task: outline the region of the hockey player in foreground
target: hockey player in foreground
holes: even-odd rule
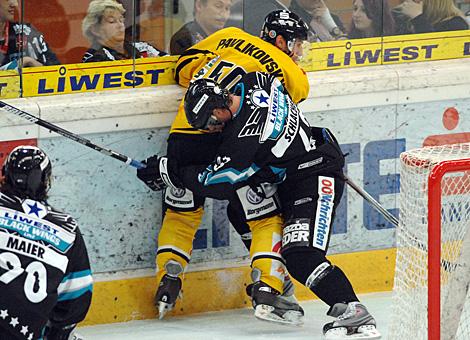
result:
[[[175,78],[180,85],[186,87],[193,78],[203,78],[214,79],[229,88],[237,83],[244,74],[254,71],[261,71],[273,74],[283,83],[295,102],[299,102],[307,97],[309,90],[309,84],[305,72],[296,64],[296,60],[303,55],[303,43],[307,36],[308,27],[297,15],[285,10],[269,13],[263,25],[262,38],[253,36],[233,27],[220,30],[187,50],[177,61],[175,72]],[[182,285],[182,276],[190,258],[194,236],[201,222],[203,212],[204,196],[185,189],[176,190],[170,187],[165,192],[164,198],[165,212],[163,223],[158,238],[157,265],[157,276],[158,288],[154,299],[161,318],[174,307]],[[278,292],[290,296],[294,290],[289,279],[284,287],[283,261],[275,244],[280,244],[282,221],[272,198],[266,199],[256,206],[268,209],[250,209],[245,199],[241,203],[237,196],[230,201],[228,213],[231,223],[242,237],[250,253],[255,281],[260,281],[268,286],[264,290],[272,289],[271,298],[278,298]],[[170,132],[168,141],[167,156],[176,159],[180,165],[197,165],[206,164],[214,159],[219,140],[219,135],[193,127],[187,122],[182,101]],[[158,157],[154,156],[147,159],[148,169],[138,170],[138,177],[154,190],[162,189],[156,184],[152,168],[158,166]],[[301,322],[287,319],[282,314],[272,320],[282,322]],[[289,305],[294,314],[299,312],[299,306]]]
[[[68,215],[53,209],[46,201],[51,179],[51,164],[47,155],[39,148],[32,146],[19,146],[10,153],[3,166],[2,171],[4,178],[0,184],[0,339],[55,340],[82,339],[73,332],[76,324],[84,319],[90,306],[92,293],[92,279],[88,257],[84,241],[75,220]]]
[[[210,80],[200,78],[191,84],[185,96],[185,110],[188,120],[193,127],[213,131],[222,131],[221,140],[216,156],[212,163],[200,166],[178,167],[170,158],[162,157],[168,165],[166,174],[173,184],[181,182],[191,190],[216,199],[228,199],[233,191],[238,194],[247,183],[262,197],[271,197],[273,185],[277,185],[284,221],[281,253],[285,259],[289,273],[313,292],[330,307],[328,315],[337,318],[324,326],[323,332],[327,339],[377,339],[381,338],[374,319],[359,301],[348,278],[340,268],[330,263],[326,256],[335,210],[340,201],[344,186],[342,172],[344,157],[333,134],[326,128],[311,127],[301,112],[288,95],[279,80],[269,75],[256,72],[245,75],[232,93]],[[273,310],[276,306],[265,305],[265,310]]]

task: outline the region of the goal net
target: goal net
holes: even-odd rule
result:
[[[470,143],[464,143],[415,149],[402,153],[400,157],[401,166],[400,175],[400,208],[399,225],[397,229],[397,254],[391,322],[388,334],[390,339],[463,339],[470,339],[470,296],[469,292],[470,274]]]

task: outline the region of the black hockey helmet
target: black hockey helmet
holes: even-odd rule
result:
[[[186,93],[184,100],[184,108],[187,119],[191,126],[197,129],[206,129],[212,124],[217,125],[217,120],[212,118],[213,110],[217,108],[224,108],[229,109],[229,92],[210,79],[202,78],[191,82]]]
[[[296,14],[288,10],[276,10],[269,13],[265,18],[261,33],[261,38],[264,40],[273,44],[278,35],[282,36],[287,42],[291,42],[296,39],[307,40],[309,28],[305,22]]]
[[[23,198],[31,198],[37,200],[44,200],[50,187],[52,169],[50,159],[39,147],[23,145],[13,149],[6,159],[2,168],[2,174],[5,178],[5,182],[13,192]]]

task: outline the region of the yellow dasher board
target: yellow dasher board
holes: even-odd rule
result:
[[[3,71],[0,71],[0,99],[17,98],[20,94],[20,77],[18,72],[13,70],[7,70]]]
[[[314,71],[364,66],[392,64],[462,58],[470,58],[470,30],[442,32],[424,34],[393,36],[381,38],[373,38],[312,43],[309,52],[303,59],[301,64],[305,71]]]
[[[171,56],[157,58],[137,59],[134,64],[133,60],[124,60],[109,62],[102,62],[78,64],[74,64],[29,68],[23,69],[23,93],[25,97],[75,93],[82,92],[91,92],[129,88],[135,88],[162,85],[174,84],[173,71],[177,57]]]

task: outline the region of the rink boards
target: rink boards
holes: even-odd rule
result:
[[[470,140],[470,79],[470,59],[405,65],[391,65],[366,68],[310,73],[311,95],[301,106],[312,125],[327,126],[336,134],[344,153],[348,152],[346,170],[349,177],[375,197],[394,214],[398,214],[399,175],[398,156],[403,150],[433,143],[464,141]],[[135,170],[120,162],[8,114],[1,114],[0,119],[0,144],[2,152],[19,143],[39,144],[52,158],[54,179],[49,202],[77,218],[86,240],[96,281],[92,308],[87,318],[87,324],[114,322],[154,317],[155,313],[152,304],[156,283],[154,277],[155,238],[161,225],[161,193],[150,192],[135,176]],[[161,87],[8,100],[10,103],[105,146],[137,159],[143,159],[154,153],[164,154],[169,127],[183,93],[176,85]],[[208,201],[203,224],[196,235],[191,265],[185,276],[183,303],[176,307],[177,314],[247,306],[249,302],[243,288],[249,281],[248,254],[224,215],[225,202]],[[337,213],[330,248],[331,260],[345,270],[358,292],[391,290],[393,282],[395,251],[395,229],[348,187]],[[303,290],[300,298],[312,298],[311,294]]]

